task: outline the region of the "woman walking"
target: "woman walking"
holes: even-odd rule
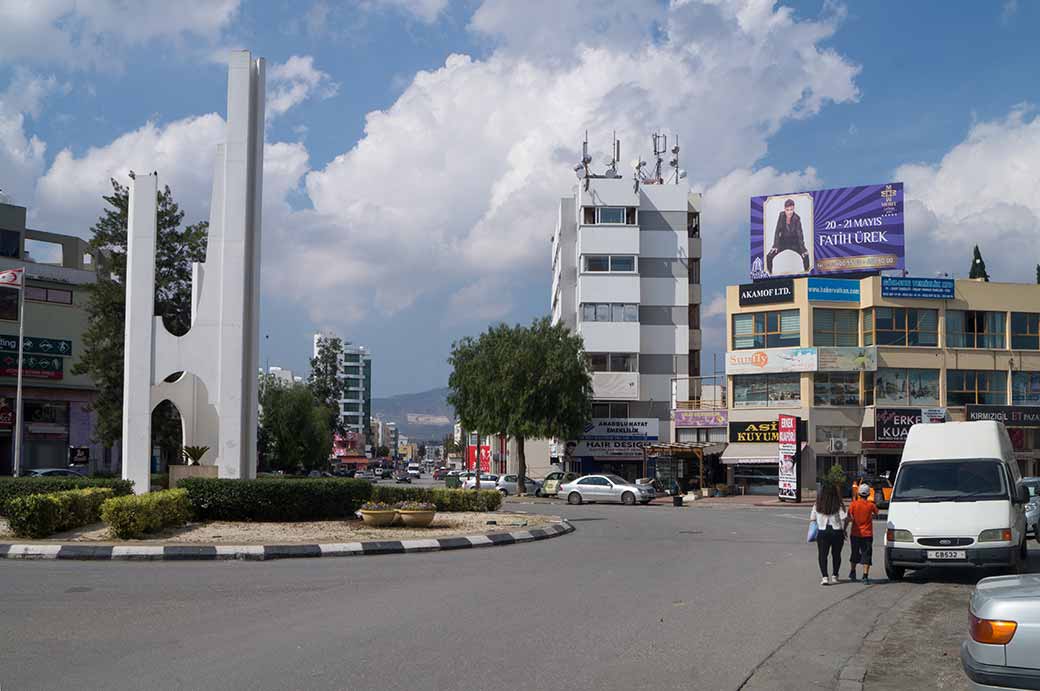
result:
[[[819,566],[822,576],[821,585],[832,585],[838,583],[838,576],[841,563],[841,553],[845,538],[845,529],[847,514],[839,493],[837,485],[828,482],[823,484],[810,515],[810,520],[816,522],[818,530],[817,541]],[[827,563],[828,551],[831,555],[832,565],[832,575],[828,576]]]

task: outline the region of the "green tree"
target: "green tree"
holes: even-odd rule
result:
[[[390,450],[388,446],[383,445],[378,447],[375,454],[377,458],[386,458],[390,456]]]
[[[317,353],[310,361],[311,371],[308,377],[307,384],[316,399],[324,404],[331,411],[330,420],[330,431],[342,435],[345,431],[340,414],[339,401],[342,396],[343,385],[340,378],[341,370],[341,359],[343,352],[343,343],[340,338],[333,336],[319,338]]]
[[[986,266],[978,245],[975,245],[973,252],[973,257],[971,269],[969,274],[969,278],[974,279],[982,279],[986,282],[989,282],[990,278],[989,274],[987,273]]]
[[[526,474],[525,442],[527,438],[576,438],[590,417],[592,396],[591,377],[581,338],[560,324],[552,325],[547,317],[534,321],[529,327],[500,325],[491,328],[477,339],[467,338],[455,343],[449,362],[454,366],[449,381],[449,400],[465,428],[482,434],[503,434],[516,439],[518,455],[518,492],[526,491],[523,479]]]
[[[261,403],[262,412],[260,419],[264,443],[263,454],[269,468],[291,472],[327,469],[333,442],[329,408],[316,398],[309,387],[299,384],[284,384],[270,378],[263,388]]]
[[[96,415],[95,439],[106,447],[115,444],[122,436],[123,376],[128,209],[129,190],[112,178],[112,194],[103,196],[106,206],[92,229],[93,234],[89,244],[97,265],[97,281],[90,286],[86,306],[88,325],[83,335],[80,360],[72,369],[73,374],[89,376],[99,391],[92,405]],[[182,335],[190,329],[191,263],[205,260],[208,221],[182,226],[184,216],[167,185],[158,195],[154,314],[161,315],[168,330],[175,335]],[[180,439],[180,418],[172,404],[165,400],[153,413],[153,436],[169,458],[179,457]]]

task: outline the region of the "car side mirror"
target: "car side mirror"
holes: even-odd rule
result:
[[[1019,503],[1025,504],[1029,502],[1030,498],[1029,493],[1027,488],[1023,486],[1020,486],[1017,488],[1018,492],[1018,499]]]

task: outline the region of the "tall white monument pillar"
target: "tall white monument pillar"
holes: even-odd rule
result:
[[[169,398],[181,413],[185,444],[210,447],[201,464],[218,466],[219,477],[238,478],[255,477],[259,346],[258,330],[265,75],[263,59],[253,60],[247,50],[233,53],[229,67],[227,130],[226,142],[217,146],[206,261],[192,267],[192,326],[187,334],[177,337],[167,332],[160,316],[154,315],[157,182],[155,175],[139,176],[131,181],[130,196],[124,369],[123,478],[133,480],[136,493],[149,491],[151,414],[155,406]]]

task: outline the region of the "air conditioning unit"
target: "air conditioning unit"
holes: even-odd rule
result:
[[[829,438],[829,450],[833,453],[843,453],[847,451],[847,440],[842,438]]]

